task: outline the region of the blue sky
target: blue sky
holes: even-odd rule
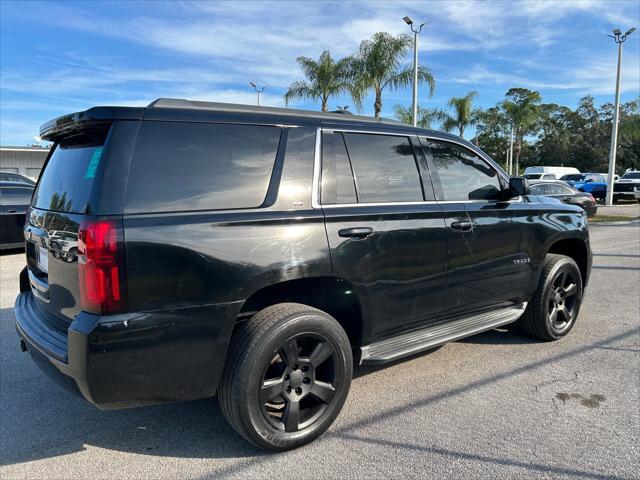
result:
[[[145,105],[157,97],[175,97],[239,103],[255,103],[255,95],[248,84],[249,80],[268,87],[262,97],[263,105],[284,106],[282,96],[291,82],[303,78],[295,60],[298,55],[316,57],[327,48],[336,58],[356,52],[359,42],[379,30],[397,34],[409,31],[401,18],[406,15],[427,25],[420,36],[420,62],[432,68],[438,86],[430,99],[426,87],[420,90],[420,106],[444,107],[448,99],[477,89],[479,107],[493,106],[504,97],[507,88],[517,86],[540,90],[544,100],[575,107],[579,98],[590,93],[600,103],[613,101],[616,53],[614,41],[606,36],[614,28],[640,27],[640,2],[636,0],[597,1],[593,0],[526,1],[330,2],[197,2],[193,1],[93,2],[16,2],[1,0],[0,9],[0,145],[30,144],[42,123],[57,116],[101,104]],[[640,90],[640,29],[625,42],[623,68],[622,101],[637,98]],[[392,116],[394,104],[411,104],[411,90],[384,92],[383,116]],[[330,107],[353,104],[348,97],[331,99]],[[365,100],[362,114],[373,114],[373,98]],[[290,106],[317,109],[318,103],[299,101]]]

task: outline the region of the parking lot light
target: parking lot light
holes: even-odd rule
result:
[[[619,117],[620,83],[622,52],[622,45],[628,36],[635,31],[635,27],[631,28],[623,35],[620,29],[613,29],[613,35],[607,35],[615,40],[618,47],[618,55],[616,81],[615,98],[614,115],[612,128],[607,185],[606,205],[613,205],[614,181],[616,156],[617,142],[617,137]]]

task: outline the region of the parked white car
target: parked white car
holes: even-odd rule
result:
[[[614,201],[618,200],[627,199],[631,200],[636,199],[640,199],[640,171],[627,171],[618,181],[614,182],[613,199]]]
[[[554,175],[556,179],[558,179],[565,175],[570,174],[577,174],[581,173],[580,170],[574,167],[545,166],[535,166],[531,167],[527,167],[524,172],[525,178],[530,178],[526,175],[533,174],[549,174]],[[547,179],[542,177],[541,177],[535,179]]]

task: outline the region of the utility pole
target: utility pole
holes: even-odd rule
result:
[[[412,118],[412,124],[415,128],[417,126],[418,98],[418,35],[421,31],[425,23],[421,24],[417,29],[414,29],[413,21],[410,17],[406,16],[402,18],[406,24],[410,26],[411,30],[414,34],[414,56],[413,64],[414,68],[413,89]]]
[[[249,84],[253,87],[257,94],[257,106],[260,107],[260,95],[267,87],[268,86],[263,86],[260,88],[253,82],[249,82]]]
[[[622,45],[628,36],[635,31],[635,28],[631,28],[623,35],[619,29],[613,29],[613,35],[607,35],[614,39],[615,43],[618,44],[617,72],[616,77],[615,102],[611,141],[607,184],[606,205],[613,205],[614,180],[617,144],[617,137],[619,118],[620,84],[620,79],[622,55]]]

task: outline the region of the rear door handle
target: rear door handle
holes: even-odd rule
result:
[[[455,221],[450,224],[450,226],[452,229],[464,232],[468,232],[473,230],[474,224],[473,222],[469,221]]]
[[[373,229],[369,227],[356,227],[352,228],[340,229],[337,234],[341,237],[350,238],[354,238],[363,239],[367,237],[373,233]]]
[[[7,213],[15,213],[18,211],[15,209],[9,209],[8,208]]]

